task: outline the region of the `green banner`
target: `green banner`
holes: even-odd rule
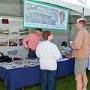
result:
[[[24,0],[24,27],[33,28],[40,28],[57,30],[68,30],[68,21],[70,10],[65,8],[59,7],[61,6],[56,6],[54,5],[41,2],[34,0]]]

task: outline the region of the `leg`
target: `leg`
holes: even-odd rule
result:
[[[36,51],[33,51],[33,54],[34,58],[37,58],[36,53]]]
[[[48,90],[55,90],[55,84],[56,74],[56,70],[54,71],[48,71]]]
[[[83,74],[83,88],[86,90],[88,81],[87,76],[85,71]]]
[[[41,70],[41,90],[47,90],[47,70]]]
[[[82,76],[83,75],[75,75],[76,85],[76,90],[82,90],[83,89]]]
[[[85,83],[84,87],[86,87],[87,86],[87,82],[85,82],[87,78],[86,77],[85,73],[84,72],[86,71],[87,58],[77,58],[75,59],[75,79],[76,79],[76,88],[77,88],[77,90],[82,90],[83,89],[83,84]],[[84,80],[83,80],[83,76],[84,76]],[[84,83],[83,83],[84,82]],[[86,85],[86,86],[85,86]]]
[[[33,58],[33,53],[31,49],[29,49],[28,54],[28,58],[32,58],[31,59]]]

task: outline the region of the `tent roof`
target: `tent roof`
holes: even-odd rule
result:
[[[22,17],[23,15],[23,2],[22,1],[24,0],[0,0],[0,16],[13,16]],[[77,14],[81,15],[82,14],[79,14],[83,12],[82,7],[83,6],[75,5],[74,5],[70,3],[68,3],[62,0],[36,0],[39,1],[50,3],[56,5],[57,5],[64,7],[69,8],[74,11],[71,11],[71,15],[79,15]],[[87,12],[89,11],[85,9],[85,13],[86,17],[88,14],[90,17],[90,12]]]
[[[22,10],[21,9],[21,0],[0,0],[0,17],[1,15],[4,16],[23,16],[21,14]]]
[[[90,12],[89,12],[90,8],[87,6],[86,8],[85,5],[83,3],[79,4],[81,3],[77,3],[80,1],[76,0],[77,2],[74,1],[74,3],[73,0],[71,0],[67,1],[69,0],[37,0],[40,1],[52,4],[64,7],[71,9],[71,15],[77,14],[75,13],[78,12],[78,14],[83,13],[83,7],[85,7],[84,15],[86,16],[90,16]],[[70,1],[71,1],[73,2],[71,3]],[[89,9],[87,9],[88,7]],[[73,14],[72,12],[73,10]],[[83,0],[81,0],[81,1],[82,1]]]

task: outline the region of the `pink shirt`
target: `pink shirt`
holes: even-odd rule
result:
[[[33,33],[29,35],[25,38],[24,38],[22,42],[25,47],[28,48],[33,49],[31,50],[36,50],[37,46],[39,43],[39,38],[37,34],[35,33]]]

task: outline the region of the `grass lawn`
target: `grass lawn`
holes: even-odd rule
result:
[[[56,86],[56,90],[76,90],[75,87],[75,82],[74,75],[72,74],[70,75],[69,76],[57,79]],[[31,86],[25,87],[24,86],[24,90],[40,90],[40,84],[38,85]],[[0,81],[0,90],[5,90],[4,82],[2,81]],[[88,79],[89,81],[90,79],[90,71],[87,71]],[[90,80],[88,83],[88,89],[86,90],[90,90]]]

